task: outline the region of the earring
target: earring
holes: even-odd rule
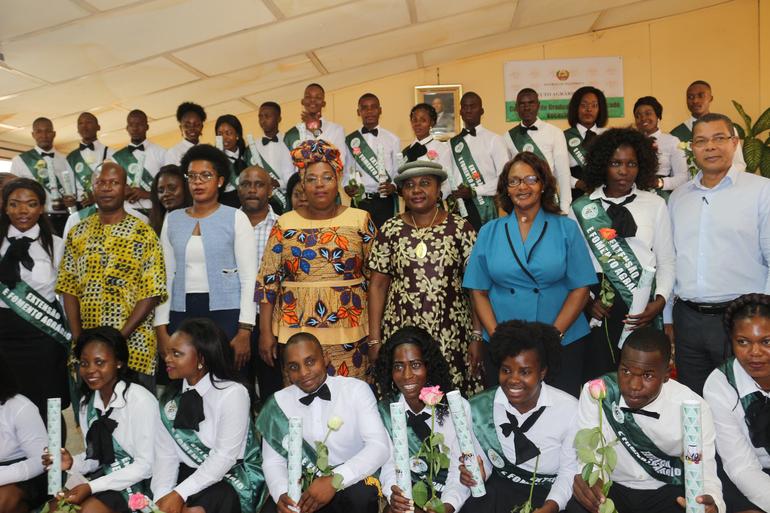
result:
[[[202,370],[203,366],[201,363],[198,363],[197,368],[198,370]]]

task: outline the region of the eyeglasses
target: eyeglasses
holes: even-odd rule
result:
[[[305,182],[306,184],[314,186],[319,184],[328,185],[332,183],[335,179],[335,176],[331,175],[323,175],[319,177],[315,176],[305,176]]]
[[[610,160],[608,164],[609,168],[619,168],[624,166],[628,168],[638,168],[638,161],[628,161],[614,160]]]
[[[529,175],[522,178],[516,177],[510,178],[507,183],[507,187],[518,187],[523,183],[527,185],[532,186],[540,182],[540,178],[536,175]]]
[[[702,148],[708,145],[709,142],[713,143],[714,145],[721,146],[732,140],[735,137],[722,134],[718,134],[710,138],[703,137],[695,138],[692,142],[692,146],[696,148]]]
[[[203,183],[206,183],[210,181],[215,178],[215,174],[211,172],[206,171],[201,173],[187,173],[185,176],[190,183],[199,181]]]

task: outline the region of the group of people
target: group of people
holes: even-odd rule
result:
[[[389,403],[402,402],[407,414],[413,480],[438,492],[444,511],[508,511],[532,497],[535,512],[604,511],[610,499],[620,512],[679,511],[684,492],[679,408],[684,400],[702,404],[704,487],[699,500],[707,511],[770,511],[770,254],[770,180],[745,172],[740,145],[730,118],[710,112],[711,87],[696,80],[685,94],[692,117],[667,135],[659,129],[663,108],[654,97],[639,98],[634,105],[635,128],[609,128],[605,94],[593,87],[578,88],[569,104],[569,129],[563,131],[539,119],[537,91],[520,90],[515,108],[522,121],[502,137],[482,127],[483,105],[479,94],[467,91],[460,101],[464,129],[444,143],[433,136],[438,114],[431,104],[418,104],[409,112],[415,140],[401,151],[397,136],[379,126],[380,99],[368,92],[357,103],[363,127],[350,133],[322,116],[325,91],[316,83],[304,89],[302,120],[282,134],[280,105],[268,101],[259,107],[260,138],[244,137],[242,123],[230,114],[216,120],[216,146],[199,143],[207,113],[197,104],[185,102],[176,111],[183,140],[167,151],[147,140],[148,116],[136,109],[126,117],[131,144],[116,153],[97,141],[98,119],[86,112],[77,119],[82,144],[66,157],[55,151],[52,121],[39,117],[32,127],[36,147],[13,159],[11,179],[1,181],[0,242],[0,512],[34,509],[45,499],[46,398],[74,404],[87,449],[81,456],[62,452],[62,466],[77,483],[62,496],[88,513],[129,511],[129,494],[145,493],[165,512],[378,511],[380,494],[394,513],[419,510],[441,513],[434,502],[426,506],[397,484]],[[578,429],[600,426],[608,439],[620,438],[610,489],[578,461],[573,443]],[[444,400],[427,405],[420,391],[433,386],[461,392],[481,472],[473,477]],[[302,418],[303,483],[300,497],[291,499],[287,464],[289,419]],[[437,475],[419,447],[439,431],[448,462]],[[604,424],[589,380],[597,379],[606,387]],[[486,495],[470,496],[479,479],[485,480]]]

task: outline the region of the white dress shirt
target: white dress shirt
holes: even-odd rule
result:
[[[283,142],[284,134],[279,132],[275,135],[279,141],[275,142],[270,141],[264,145],[261,137],[255,141],[260,158],[268,163],[278,176],[278,181],[282,192],[286,193],[288,181],[296,171],[290,152]]]
[[[531,410],[523,414],[511,405],[500,387],[496,390],[493,405],[493,416],[497,437],[501,444],[505,457],[511,462],[515,462],[516,458],[513,435],[505,438],[499,425],[509,422],[505,412],[509,412],[515,416],[520,426],[535,412],[545,405],[545,410],[531,428],[524,434],[539,449],[540,455],[537,473],[558,475],[546,499],[555,501],[559,505],[559,510],[563,510],[572,495],[572,483],[577,471],[577,461],[573,444],[576,431],[574,422],[578,404],[574,397],[543,382],[537,403]],[[481,451],[485,471],[487,476],[491,475],[493,468],[487,454]],[[534,458],[519,465],[525,471],[534,472],[536,459]]]
[[[375,472],[387,461],[389,454],[388,435],[379,415],[375,398],[368,384],[355,378],[335,376],[326,378],[331,397],[329,402],[316,397],[307,407],[298,400],[307,395],[294,384],[275,393],[275,400],[287,418],[300,417],[303,422],[303,438],[312,446],[326,437],[328,420],[334,416],[342,418],[344,423],[338,431],[331,433],[326,442],[329,452],[329,464],[335,468],[334,472],[343,476],[343,487],[349,487]],[[277,504],[280,496],[288,492],[288,476],[287,461],[263,439],[263,470],[270,494]]]
[[[637,225],[636,236],[624,238],[642,267],[648,267],[655,268],[655,295],[661,295],[667,302],[671,294],[674,284],[675,258],[670,219],[665,201],[659,196],[651,192],[639,190],[634,184],[631,191],[628,195],[617,198],[607,198],[603,187],[599,187],[590,194],[589,198],[593,200],[600,198],[606,210],[608,203],[620,204],[632,194],[637,195],[635,199],[624,206],[632,215]],[[589,247],[589,253],[597,274],[603,272],[602,268]],[[577,221],[572,208],[568,215]]]
[[[27,237],[35,240],[29,246],[29,254],[34,262],[32,269],[28,270],[23,265],[19,266],[21,280],[25,282],[48,301],[52,302],[56,299],[55,288],[58,267],[62,258],[64,249],[64,243],[60,237],[53,235],[53,258],[46,252],[39,238],[40,228],[38,224],[25,232],[21,232],[15,226],[9,225],[7,236],[0,245],[0,258],[4,256],[10,244],[9,238]],[[8,308],[5,302],[0,298],[0,308]]]
[[[663,178],[663,186],[662,190],[670,191],[689,180],[690,177],[685,154],[683,150],[679,148],[680,140],[671,134],[665,133],[659,129],[654,133],[649,136],[656,139],[657,153],[659,165],[657,175]]]
[[[234,215],[234,243],[233,247],[240,285],[240,307],[239,322],[251,324],[255,324],[256,314],[256,304],[254,300],[254,294],[258,264],[253,236],[253,229],[245,213],[239,210]],[[208,275],[203,243],[201,236],[191,236],[185,249],[185,293],[209,293]],[[160,239],[164,255],[166,270],[168,290],[172,291],[176,267],[174,250],[168,235],[168,223],[167,218],[163,224]],[[168,300],[156,307],[154,325],[158,326],[168,324],[171,306],[170,292]]]
[[[704,494],[711,495],[720,512],[726,511],[722,495],[721,483],[717,475],[715,455],[715,431],[710,408],[702,398],[685,386],[669,378],[663,385],[657,398],[642,409],[660,414],[659,419],[637,414],[633,415],[635,422],[653,443],[664,453],[673,457],[681,457],[683,453],[681,407],[683,401],[692,400],[701,402],[703,476]],[[612,481],[632,489],[641,490],[657,490],[666,484],[652,477],[619,442],[614,446],[617,454],[617,466],[610,476]],[[592,428],[599,426],[598,402],[591,397],[586,383],[581,392],[578,406],[577,429]],[[602,429],[606,440],[611,441],[618,437],[608,422],[602,422]],[[618,406],[627,408],[627,404],[621,395]],[[582,471],[582,464],[578,463],[578,472]]]
[[[41,155],[44,153],[55,153],[53,158],[47,156],[42,158],[47,163],[48,170],[52,169],[54,170],[59,192],[64,195],[63,180],[63,176],[65,172],[69,171],[70,181],[75,187],[77,199],[81,199],[83,192],[82,187],[76,179],[74,172],[66,159],[66,156],[52,148],[51,150],[47,152],[36,145],[35,150]],[[25,163],[18,154],[11,161],[10,172],[19,177],[27,178],[38,181]],[[52,205],[49,183],[47,176],[42,179],[41,184],[46,191],[46,202],[45,209],[47,213],[67,213],[66,207],[59,210],[53,210]]]
[[[578,123],[576,127],[583,141],[585,138],[585,134],[589,129],[582,125],[583,124]],[[599,135],[607,130],[607,128],[598,127],[595,123],[590,129],[594,134]],[[571,153],[568,152],[569,162],[570,168],[575,167],[580,165],[574,158]],[[571,175],[571,185],[574,189],[578,179]],[[564,134],[566,141],[566,134]],[[566,142],[569,144],[569,141]]]
[[[47,431],[36,406],[23,395],[17,394],[0,405],[0,462],[6,462],[24,458],[23,460],[11,465],[0,466],[0,486],[26,481],[43,473],[44,469],[41,459],[44,450],[48,444]]]
[[[675,190],[668,201],[676,256],[676,280],[674,291],[677,297],[696,302],[716,303],[730,301],[742,294],[756,292],[770,293],[770,276],[767,271],[770,260],[770,180],[744,171],[743,167],[734,164],[718,185],[709,189],[701,184],[702,172]]]
[[[739,399],[759,391],[765,398],[770,398],[770,392],[765,391],[747,374],[736,358],[733,362],[733,368],[736,384],[736,389],[730,385],[724,373],[718,369],[714,370],[704,384],[704,397],[712,410],[716,432],[716,445],[725,470],[730,479],[748,499],[763,510],[770,511],[770,477],[762,471],[770,467],[770,455],[766,449],[754,447],[750,439],[748,428],[745,422],[745,413]]]
[[[553,174],[557,181],[560,207],[563,212],[568,213],[572,202],[571,191],[571,177],[569,155],[565,138],[563,131],[554,125],[543,121],[538,117],[533,124],[538,129],[529,131],[529,135],[545,157]],[[505,137],[505,143],[511,158],[515,156],[518,152],[508,132]]]
[[[95,171],[98,166],[107,160],[111,160],[114,151],[96,139],[93,143],[94,150],[87,149],[79,150],[84,161],[88,164],[92,171]]]
[[[141,145],[144,147],[144,151],[140,150],[133,150],[133,156],[138,162],[143,162],[143,166],[150,174],[154,178],[157,174],[160,168],[164,165],[166,157],[166,149],[145,139],[145,140],[136,145],[131,142],[127,147],[133,147]],[[128,203],[134,207],[148,210],[153,207],[150,198],[137,200],[135,203]],[[127,181],[131,186],[133,183],[133,176],[127,176]]]
[[[202,396],[205,419],[201,422],[196,433],[202,444],[210,449],[208,456],[200,466],[185,454],[162,423],[155,437],[155,462],[151,488],[156,501],[174,490],[185,500],[189,497],[222,480],[225,474],[244,456],[249,426],[250,403],[247,389],[238,383],[227,381],[217,381],[216,386],[211,383],[210,374],[205,374],[196,385],[191,386],[184,379],[182,392],[194,388]],[[177,485],[178,468],[181,463],[198,470]]]
[[[195,145],[195,144],[183,138],[181,141],[172,147],[167,150],[165,155],[164,164],[165,165],[173,164],[179,166],[183,157],[187,151]]]
[[[345,133],[342,126],[329,120],[322,116],[320,119],[321,123],[321,132],[318,136],[314,138],[312,133],[306,128],[305,122],[300,122],[295,125],[299,132],[300,136],[299,142],[302,142],[303,135],[309,139],[314,139],[318,140],[321,139],[332,144],[340,150],[340,158],[344,166],[346,161],[345,142]]]
[[[416,160],[434,161],[441,164],[443,168],[447,173],[448,177],[441,185],[442,197],[447,198],[452,191],[457,189],[463,182],[458,169],[453,163],[453,157],[448,142],[443,142],[435,139],[430,135],[421,140],[415,139],[404,151],[417,143],[424,145],[428,153],[432,151],[436,152],[437,157],[434,159],[429,158],[427,153]],[[405,156],[403,161],[406,162]]]
[[[496,196],[498,179],[509,158],[503,138],[497,134],[488,130],[480,124],[475,127],[477,136],[467,134],[463,137],[484,180],[484,184],[480,185],[476,188],[476,193],[481,196]],[[453,156],[452,161],[457,176],[462,176]]]
[[[441,501],[453,506],[455,511],[459,511],[470,495],[470,489],[460,483],[459,461],[462,454],[451,416],[448,409],[441,424],[438,418],[435,419],[435,432],[443,434],[445,444],[449,450],[448,455],[450,463],[444,488],[441,493]],[[392,494],[391,486],[398,484],[396,480],[395,465],[393,454],[394,446],[389,438],[390,458],[382,467],[380,474],[380,480],[382,487],[382,491],[389,502]],[[470,406],[463,397],[463,404],[466,415],[468,426],[472,426]],[[406,411],[412,411],[400,393],[399,402],[403,404]],[[422,411],[412,413],[419,414],[424,413],[431,414],[431,408],[426,406]],[[431,427],[431,417],[425,421],[427,426]]]
[[[400,147],[400,140],[395,134],[379,126],[375,127],[378,131],[377,137],[370,133],[362,134],[364,139],[369,146],[376,157],[379,157],[381,150],[383,155],[385,172],[392,181],[398,174]],[[346,186],[353,175],[354,169],[357,169],[361,177],[360,181],[364,186],[365,192],[370,194],[377,193],[380,182],[372,178],[357,162],[346,143],[344,150],[346,154],[344,161],[345,165],[342,183]]]
[[[121,491],[145,479],[150,478],[153,472],[154,448],[155,433],[161,428],[157,399],[143,387],[135,383],[130,385],[124,397],[127,383],[121,380],[115,386],[113,394],[105,407],[99,391],[94,391],[94,407],[100,415],[106,411],[112,409],[109,418],[117,422],[117,426],[111,435],[134,461],[125,467],[88,482],[93,494],[110,490]],[[100,465],[97,460],[86,459],[86,452],[74,456],[71,472],[85,475],[98,469]],[[79,410],[80,424],[85,442],[88,430],[87,405],[82,403]]]

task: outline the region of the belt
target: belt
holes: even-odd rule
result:
[[[363,199],[371,200],[378,199],[382,200],[389,199],[389,195],[384,198],[380,197],[380,193],[376,192],[377,193],[364,193],[363,195]]]
[[[719,315],[723,314],[731,302],[713,303],[700,303],[679,299],[683,304],[692,310],[702,314],[711,315]]]

